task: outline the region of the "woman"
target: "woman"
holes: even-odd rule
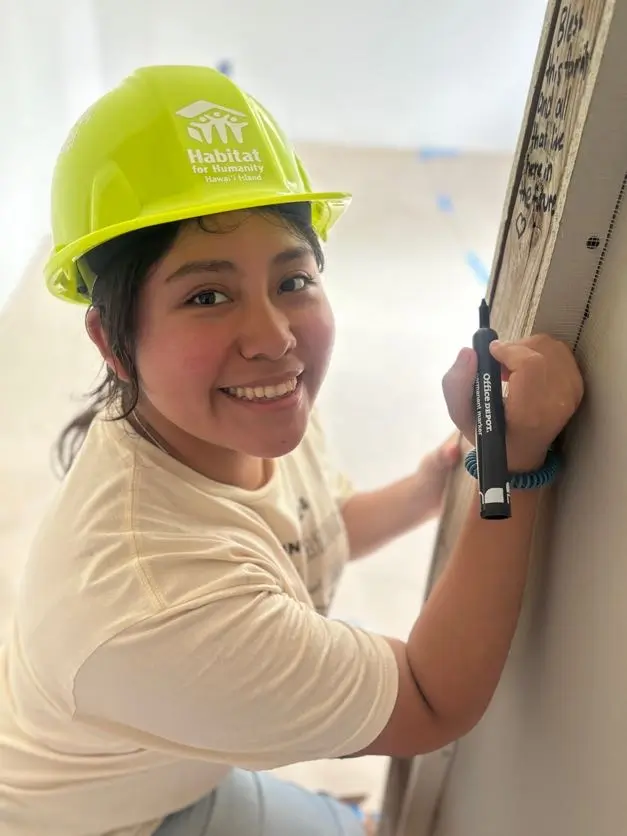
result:
[[[0,830],[12,836],[245,836],[354,836],[365,826],[349,807],[270,777],[263,771],[294,762],[369,754],[409,756],[433,750],[467,733],[482,716],[496,688],[514,633],[526,576],[538,490],[514,491],[512,519],[499,523],[481,521],[473,507],[444,573],[405,643],[325,618],[342,566],[437,513],[447,472],[458,454],[447,444],[426,458],[416,474],[374,493],[356,494],[327,461],[322,433],[312,410],[327,368],[333,341],[333,319],[321,285],[322,240],[349,202],[345,193],[314,193],[299,160],[267,112],[223,75],[200,67],[143,68],[94,105],[75,127],[58,159],[53,186],[54,251],[46,268],[48,286],[59,298],[87,304],[86,330],[106,363],[106,376],[89,411],[72,424],[62,438],[61,453],[69,472],[35,540],[25,571],[11,634],[0,666]],[[549,446],[581,402],[582,379],[566,346],[540,336],[492,348],[509,375],[508,454],[513,471],[541,471]],[[464,348],[443,383],[451,418],[466,437],[474,435],[470,395],[476,371],[474,352]]]

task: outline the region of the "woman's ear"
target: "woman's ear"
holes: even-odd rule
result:
[[[90,307],[85,316],[85,327],[90,338],[100,353],[104,361],[114,374],[123,382],[129,382],[129,376],[119,360],[112,351],[106,334],[102,324],[100,313],[96,308]]]

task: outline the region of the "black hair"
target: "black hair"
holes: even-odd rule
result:
[[[89,402],[87,407],[65,426],[55,445],[55,463],[63,476],[69,471],[93,421],[105,408],[113,421],[126,418],[134,411],[139,395],[139,382],[135,359],[135,346],[139,292],[151,270],[169,251],[185,221],[175,221],[127,233],[101,245],[82,257],[90,273],[96,277],[91,294],[90,307],[97,310],[110,348],[128,377],[128,382],[120,379],[110,367],[106,366],[104,379],[87,395]],[[249,211],[259,212],[282,223],[311,246],[320,271],[324,268],[324,258],[321,244],[311,222],[311,205],[307,203],[293,203],[260,207]],[[205,232],[214,233],[224,231],[224,227],[210,224],[210,217],[195,219]]]

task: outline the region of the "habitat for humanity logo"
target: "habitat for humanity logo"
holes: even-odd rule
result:
[[[207,101],[197,101],[177,111],[177,116],[187,120],[187,132],[192,139],[201,144],[212,146],[212,150],[204,150],[200,148],[188,148],[187,153],[194,173],[204,177],[207,182],[216,183],[226,183],[234,181],[261,181],[264,169],[260,153],[256,148],[243,150],[244,138],[244,131],[249,125],[247,114]],[[221,144],[223,149],[216,148],[216,144]],[[230,143],[241,147],[230,147]]]

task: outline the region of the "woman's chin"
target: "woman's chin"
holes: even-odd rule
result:
[[[253,440],[250,435],[239,444],[233,446],[244,454],[258,458],[269,459],[279,458],[288,454],[298,447],[304,437],[307,427],[307,422],[294,420],[290,427],[278,427],[272,432],[258,432]]]

